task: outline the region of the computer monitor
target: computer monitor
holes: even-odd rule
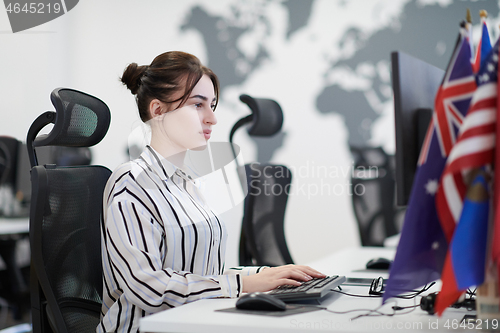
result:
[[[394,98],[396,147],[395,157],[396,161],[396,201],[398,206],[406,206],[410,195],[420,150],[433,112],[436,93],[444,77],[445,71],[402,52],[391,52],[392,83]]]

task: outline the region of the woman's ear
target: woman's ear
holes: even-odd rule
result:
[[[157,99],[152,99],[149,105],[149,111],[151,119],[152,119],[164,113],[164,103]]]

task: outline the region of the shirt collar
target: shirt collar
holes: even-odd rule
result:
[[[148,145],[141,155],[142,158],[151,168],[162,180],[166,180],[167,178],[171,178],[178,168],[174,164],[170,162],[150,146]]]

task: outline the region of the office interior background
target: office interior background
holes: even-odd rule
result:
[[[141,125],[133,96],[118,80],[128,63],[149,64],[156,55],[171,50],[181,50],[195,54],[218,75],[221,82],[221,98],[216,113],[218,120],[211,141],[227,141],[230,130],[236,121],[251,112],[238,98],[242,94],[276,100],[283,108],[284,120],[282,131],[271,138],[251,138],[243,129],[237,132],[233,141],[241,147],[244,162],[274,163],[288,166],[294,173],[286,214],[285,229],[288,246],[295,263],[306,263],[343,248],[361,244],[351,202],[350,178],[353,164],[350,146],[381,146],[389,155],[395,152],[394,121],[390,66],[390,52],[400,50],[445,70],[457,37],[460,21],[465,19],[466,9],[470,7],[473,23],[473,40],[476,44],[480,36],[479,9],[485,9],[492,43],[498,38],[500,1],[420,0],[169,0],[81,0],[72,10],[52,21],[25,31],[12,33],[6,11],[0,9],[0,115],[0,135],[8,135],[24,141],[30,124],[40,113],[53,109],[48,96],[55,87],[68,87],[83,91],[100,98],[110,107],[112,118],[109,132],[102,142],[92,148],[93,164],[101,164],[113,169],[130,158],[127,151]],[[230,235],[227,265],[236,265],[242,208],[240,203],[223,214]]]

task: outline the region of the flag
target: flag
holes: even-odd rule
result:
[[[494,215],[493,239],[492,244],[492,253],[491,251],[492,258],[497,268],[498,290],[500,290],[500,208],[500,177],[495,177],[494,184],[494,189],[493,206],[495,210]],[[496,135],[495,162],[495,172],[497,169],[500,165],[500,135]],[[500,122],[496,122],[496,133],[500,133]],[[497,93],[497,105],[500,105],[500,93]],[[497,107],[497,119],[500,119],[499,110]],[[500,75],[498,71],[496,75]],[[498,70],[500,71],[500,66]]]
[[[383,301],[421,286],[439,278],[444,264],[448,243],[438,219],[435,202],[435,195],[442,172],[448,155],[455,141],[457,131],[468,108],[472,94],[475,89],[475,83],[472,71],[470,49],[464,30],[462,29],[458,39],[441,85],[437,93],[435,101],[435,109],[421,150],[400,240],[385,291]]]
[[[466,191],[466,186],[463,175],[465,171],[492,163],[495,135],[495,128],[497,97],[497,81],[498,49],[495,53],[491,51],[486,63],[477,75],[477,89],[472,100],[471,105],[460,131],[460,136],[449,157],[436,196],[436,202],[439,218],[447,239],[451,241],[455,227],[459,220]]]
[[[458,300],[461,295],[470,287],[480,285],[484,282],[487,252],[488,225],[489,219],[489,206],[490,204],[488,190],[489,184],[489,178],[485,172],[480,171],[469,188],[463,204],[463,208],[460,220],[457,226],[450,245],[441,277],[442,283],[442,287],[437,296],[435,305],[436,313],[440,316],[446,308]]]
[[[486,23],[486,16],[487,16],[485,11],[481,11],[480,16],[481,14],[481,37],[479,41],[474,62],[473,65],[473,69],[474,73],[478,73],[482,64],[484,63],[492,47],[491,44],[487,26]]]
[[[448,158],[436,197],[436,202],[439,218],[447,238],[451,243],[441,278],[443,286],[436,302],[436,309],[439,315],[443,312],[445,308],[455,302],[468,287],[481,284],[484,280],[486,249],[486,242],[489,212],[489,203],[488,196],[481,201],[477,198],[470,198],[468,190],[468,180],[479,170],[483,173],[493,162],[495,143],[496,119],[497,106],[498,42],[487,57],[476,78],[477,88],[473,96],[469,110],[460,129],[458,139]],[[474,182],[469,191],[477,190],[478,182],[484,185],[486,193],[488,185],[485,179]],[[472,274],[475,278],[468,278]]]

